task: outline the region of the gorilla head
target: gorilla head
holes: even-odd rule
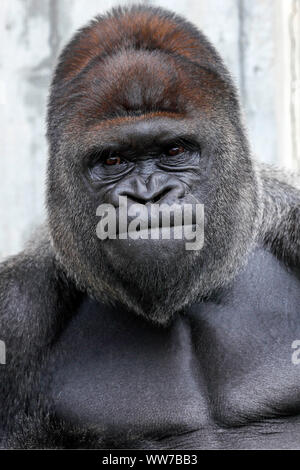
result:
[[[241,123],[238,99],[229,75],[216,51],[199,31],[181,18],[158,8],[135,7],[114,10],[108,15],[98,17],[75,35],[62,54],[53,79],[48,114],[48,136],[50,147],[48,175],[48,201],[49,223],[53,245],[59,262],[79,287],[100,301],[119,303],[155,322],[166,323],[175,312],[183,310],[186,305],[209,296],[232,278],[242,264],[254,241],[260,215],[260,194],[258,181]],[[99,240],[96,234],[96,207],[107,202],[118,208],[119,195],[128,196],[129,206],[132,202],[148,205],[154,202],[182,205],[197,201],[205,206],[205,238],[203,250],[186,251],[182,240]]]

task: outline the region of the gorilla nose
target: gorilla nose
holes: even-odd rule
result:
[[[116,207],[118,204],[118,200],[119,196],[126,196],[134,203],[144,204],[151,203],[171,203],[183,197],[185,193],[185,188],[182,182],[175,177],[156,172],[155,172],[146,180],[139,176],[132,176],[127,179],[122,181],[115,189],[111,195],[112,202]]]

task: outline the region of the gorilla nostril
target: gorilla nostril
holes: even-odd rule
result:
[[[153,204],[157,203],[165,197],[167,196],[170,191],[170,189],[169,188],[160,192],[151,198],[148,202],[152,203]]]
[[[134,195],[130,194],[123,194],[126,196],[132,201],[135,203],[142,204],[146,204],[148,201],[149,203],[148,199],[144,198],[143,196],[139,196],[135,194]]]
[[[157,191],[149,193],[149,192],[140,193],[135,193],[130,191],[124,192],[122,195],[126,196],[132,201],[135,203],[144,204],[150,203],[154,204],[159,202],[161,200],[167,196],[171,189],[170,187]]]

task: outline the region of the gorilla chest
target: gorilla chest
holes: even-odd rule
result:
[[[88,304],[64,333],[56,347],[56,355],[55,375],[53,379],[53,395],[56,411],[67,419],[79,423],[99,427],[109,434],[133,429],[137,432],[166,431],[196,429],[199,422],[207,421],[207,409],[204,386],[199,387],[199,374],[188,322],[182,318],[170,329],[164,329],[151,326],[142,319],[138,319],[123,311],[117,312],[104,308],[100,311],[92,304]]]
[[[288,434],[294,435],[294,425],[299,433],[300,423],[296,421],[300,408],[300,368],[293,361],[292,343],[300,337],[300,283],[297,277],[287,272],[274,260],[262,257],[253,261],[218,302],[208,302],[192,306],[185,315],[176,317],[169,328],[161,328],[151,325],[143,319],[121,310],[112,310],[87,300],[56,343],[54,354],[55,365],[51,392],[56,413],[73,423],[95,428],[107,435],[130,432],[157,437],[201,432],[201,442],[204,447],[217,446],[225,447],[241,441],[250,442],[253,437],[259,438],[265,432],[268,439],[279,438],[287,425],[292,427]],[[286,419],[287,414],[292,416],[291,421]]]

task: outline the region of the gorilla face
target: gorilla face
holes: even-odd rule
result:
[[[96,203],[108,203],[117,209],[117,228],[121,218],[120,197],[127,197],[126,217],[129,222],[133,219],[134,205],[139,204],[142,220],[145,219],[145,224],[151,228],[153,204],[170,207],[174,204],[183,209],[187,203],[194,207],[199,197],[204,200],[207,169],[207,159],[201,159],[201,152],[198,142],[190,136],[183,135],[177,122],[172,122],[172,119],[160,118],[144,119],[135,119],[125,125],[119,130],[114,130],[107,140],[93,150],[87,155],[86,166],[84,173],[87,185]],[[162,220],[159,220],[159,241],[151,238],[151,229],[147,239],[132,240],[132,238],[122,239],[117,234],[117,239],[109,239],[104,241],[101,246],[113,264],[117,258],[119,266],[128,264],[128,259],[136,270],[136,265],[141,263],[156,264],[158,260],[167,263],[182,259],[185,255],[185,239],[161,239]],[[169,222],[173,226],[175,222],[171,216]],[[197,191],[200,180],[204,183]],[[196,222],[194,213],[193,222]]]
[[[182,20],[155,9],[141,10],[137,7],[130,10],[118,10],[104,18],[100,18],[78,33],[62,54],[53,82],[49,105],[48,132],[50,151],[48,178],[48,200],[49,222],[54,247],[59,261],[80,287],[101,301],[120,303],[152,320],[163,324],[186,305],[210,294],[231,279],[241,265],[255,237],[259,191],[240,120],[235,90],[221,61],[202,35]],[[144,207],[149,218],[151,204],[205,204],[205,236],[203,250],[187,252],[184,240],[125,240],[115,239],[99,240],[96,233],[97,222],[96,211],[100,204],[112,204],[120,217],[119,196],[127,196],[128,208],[137,203]],[[176,31],[176,41],[170,34]]]

